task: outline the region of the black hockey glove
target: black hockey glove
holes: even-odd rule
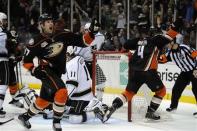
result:
[[[46,73],[44,69],[43,70],[41,66],[37,66],[39,67],[34,67],[29,71],[31,71],[31,75],[36,77],[38,79],[44,79],[46,77]]]
[[[99,24],[98,20],[95,19],[97,18],[94,18],[91,23],[90,28],[89,26],[90,34],[93,35],[93,38],[95,34],[97,34],[100,28],[100,24]],[[92,36],[91,35],[91,37],[92,37]]]

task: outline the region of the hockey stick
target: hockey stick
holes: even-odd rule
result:
[[[6,124],[7,123],[15,119],[13,118],[11,118],[3,122],[0,122],[0,125]]]
[[[19,73],[20,81],[21,87],[23,85],[22,76],[22,72],[20,62],[18,62],[19,66]]]
[[[18,67],[18,63],[16,63],[16,80],[19,84],[19,74]]]

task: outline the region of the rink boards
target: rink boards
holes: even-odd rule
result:
[[[178,76],[180,72],[180,70],[175,64],[171,63],[166,63],[168,64],[159,64],[158,71],[158,73],[163,82],[167,89],[167,94],[165,97],[165,99],[171,99],[171,93],[174,83]],[[117,73],[115,74],[121,74],[119,75],[111,75],[113,76],[109,81],[107,78],[105,92],[108,93],[117,94],[123,91],[126,85],[127,81],[128,74],[127,73],[128,71],[127,66],[123,68],[125,69],[123,70],[117,70]],[[40,84],[41,84],[40,80],[37,79],[31,76],[29,72],[23,68],[21,68],[22,83],[24,84],[28,84],[31,88],[38,89],[40,88]],[[195,103],[195,99],[192,92],[191,87],[191,82],[186,88],[183,93],[181,98],[180,101],[188,103]],[[106,65],[101,68],[105,71],[106,70],[109,72],[115,72],[114,70],[110,71],[111,68]],[[111,85],[110,83],[116,83],[115,85]],[[105,74],[108,79],[108,74]],[[115,65],[118,66],[122,66],[120,65]],[[121,86],[116,86],[116,85],[120,85]],[[114,64],[113,66],[115,66]],[[123,80],[125,81],[122,81]]]

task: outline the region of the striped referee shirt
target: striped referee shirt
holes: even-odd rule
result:
[[[179,45],[177,50],[169,50],[166,54],[166,55],[168,61],[172,61],[182,70],[180,71],[186,72],[191,71],[197,68],[197,61],[196,57],[194,58],[192,54],[192,53],[196,51],[195,50],[187,45],[183,44],[181,44]]]

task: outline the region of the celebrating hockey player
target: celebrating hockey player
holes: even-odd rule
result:
[[[66,118],[67,121],[71,123],[80,123],[85,122],[90,119],[93,118],[97,117],[102,120],[105,112],[107,108],[108,107],[92,95],[94,94],[93,93],[91,89],[92,80],[91,79],[84,60],[81,56],[75,56],[73,51],[73,47],[72,46],[68,46],[67,51],[67,55],[66,74],[62,76],[62,78],[66,85],[68,92],[68,101],[67,101],[65,110],[63,118]],[[26,108],[33,102],[34,102],[37,95],[34,90],[30,89],[26,86],[25,85],[18,93],[15,98],[16,99],[18,100],[23,98],[25,107]],[[45,110],[45,112],[43,116],[45,119],[52,119],[53,117],[53,112],[51,111]]]
[[[67,90],[65,85],[61,78],[61,74],[65,73],[66,57],[66,50],[68,45],[81,46],[85,46],[85,44],[89,45],[93,41],[94,37],[94,31],[97,31],[95,26],[97,22],[95,19],[91,24],[91,31],[83,35],[77,35],[70,32],[58,31],[54,30],[54,23],[52,17],[47,14],[44,14],[39,17],[39,24],[41,31],[41,33],[29,40],[25,54],[23,62],[24,62],[24,67],[29,70],[34,77],[41,80],[42,84],[40,94],[36,99],[30,106],[27,112],[20,114],[18,118],[25,127],[29,129],[31,126],[29,119],[34,116],[47,107],[52,103],[53,113],[53,127],[54,131],[62,131],[60,122],[62,118],[64,112],[65,106],[67,99]],[[33,60],[37,56],[39,65],[37,67],[34,65]]]
[[[151,91],[155,93],[148,107],[145,117],[149,119],[157,120],[161,119],[159,115],[155,114],[155,112],[158,108],[159,107],[162,100],[166,93],[166,89],[160,78],[157,73],[157,69],[158,63],[157,58],[159,53],[165,46],[166,45],[170,43],[172,39],[170,36],[158,35],[151,37],[150,38],[148,34],[149,30],[149,26],[147,21],[140,21],[138,24],[139,32],[141,33],[141,37],[139,38],[132,39],[127,41],[124,46],[125,49],[129,49],[136,50],[129,62],[129,74],[128,83],[125,90],[120,96],[115,98],[112,103],[112,105],[109,109],[105,115],[103,120],[104,122],[108,120],[111,116],[118,108],[122,107],[125,102],[132,100],[133,96],[137,93],[140,87],[145,83],[151,90]]]

